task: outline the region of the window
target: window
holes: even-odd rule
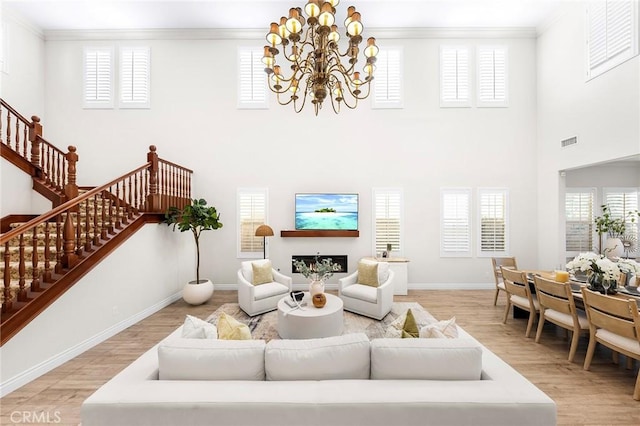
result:
[[[391,244],[393,252],[397,255],[402,255],[403,249],[402,235],[403,217],[403,193],[402,189],[394,188],[373,188],[374,236],[374,255],[387,250],[387,244]]]
[[[595,189],[591,188],[567,188],[565,192],[565,218],[566,240],[566,256],[575,256],[581,252],[592,251],[594,248],[594,211]]]
[[[255,231],[258,226],[267,222],[267,206],[268,192],[266,188],[240,188],[237,193],[238,229],[237,258],[261,258],[263,253],[263,237],[255,237]]]
[[[479,257],[487,256],[492,257],[502,255],[508,255],[509,251],[508,220],[508,191],[505,189],[478,189],[478,213],[479,231],[478,241],[479,245],[478,252]]]
[[[240,48],[238,52],[239,62],[239,81],[238,108],[243,109],[267,109],[267,99],[266,95],[267,91],[266,83],[267,75],[264,70],[264,65],[261,60],[263,53],[261,49]]]
[[[586,73],[587,81],[613,68],[638,54],[639,34],[639,10],[637,1],[623,0],[591,1],[587,8],[587,68]]]
[[[640,237],[638,227],[638,216],[635,216],[635,221],[631,223],[631,217],[627,216],[628,212],[634,212],[640,208],[638,197],[639,188],[604,188],[603,203],[609,206],[612,218],[626,218],[625,235],[635,237],[637,242],[638,237]]]
[[[470,101],[469,64],[469,48],[465,46],[440,46],[440,107],[471,107]]]
[[[113,108],[113,50],[111,47],[93,48],[88,47],[84,49],[83,69],[84,83],[83,81],[84,93],[84,108]]]
[[[471,249],[471,189],[461,188],[441,189],[441,194],[440,253],[440,257],[468,257],[472,256]]]
[[[379,51],[375,65],[376,67],[373,83],[373,98],[372,107],[380,109],[387,108],[403,108],[402,90],[402,86],[401,82],[402,78],[401,72],[402,50],[399,48],[386,48]]]
[[[120,51],[120,108],[150,108],[149,92],[150,82],[150,47],[122,47]]]
[[[504,107],[508,106],[508,84],[507,73],[508,55],[507,48],[503,46],[479,46],[477,60],[478,68],[477,72],[478,82],[478,98],[477,107]]]

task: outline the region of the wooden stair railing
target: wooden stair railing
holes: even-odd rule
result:
[[[89,190],[16,228],[0,236],[0,248],[4,262],[1,315],[0,320],[0,345],[2,345],[72,285],[64,278],[72,275],[76,281],[94,266],[95,262],[84,262],[102,250],[126,228],[136,222],[145,222],[145,216],[154,216],[147,221],[158,222],[159,216],[170,206],[183,207],[191,201],[191,180],[193,171],[158,157],[155,146],[150,146],[146,164],[99,187]],[[64,281],[64,288],[55,286]],[[155,215],[146,215],[142,213],[155,213]],[[18,247],[12,253],[11,247]],[[104,252],[97,257],[105,257]],[[87,267],[79,271],[85,263]]]
[[[69,151],[65,153],[42,137],[42,127],[39,116],[32,116],[32,121],[28,120],[2,99],[0,99],[0,145],[2,149],[2,156],[33,177],[34,181],[34,189],[52,201],[54,205],[58,205],[75,197],[78,193],[78,188],[76,182],[76,165],[78,158],[75,146],[68,146]]]

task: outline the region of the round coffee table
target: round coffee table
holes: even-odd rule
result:
[[[303,300],[307,304],[301,308],[292,308],[284,301],[291,298],[289,295],[281,299],[277,305],[278,314],[277,331],[281,338],[294,339],[301,339],[325,337],[341,335],[344,328],[343,307],[343,303],[341,299],[334,295],[325,293],[326,299],[325,307],[319,308],[314,307],[308,292],[305,292]]]

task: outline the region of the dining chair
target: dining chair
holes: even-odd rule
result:
[[[491,257],[496,288],[495,293],[494,302],[494,306],[496,306],[498,297],[500,291],[505,291],[505,287],[503,281],[501,270],[500,268],[503,266],[507,268],[513,269],[517,270],[516,257],[496,257],[492,258]]]
[[[577,309],[576,306],[570,283],[561,283],[535,275],[534,278],[534,283],[536,291],[536,296],[540,306],[540,312],[535,342],[539,344],[545,321],[548,321],[554,324],[572,332],[571,344],[569,354],[568,361],[573,362],[578,344],[580,335],[589,331],[589,323],[585,313]]]
[[[529,337],[538,313],[540,310],[540,306],[536,297],[532,292],[525,272],[501,266],[501,272],[507,295],[507,303],[504,316],[503,323],[506,323],[511,306],[514,305],[524,310],[529,312],[529,318],[526,331],[526,337]]]
[[[597,342],[618,353],[622,354],[631,359],[640,360],[640,316],[637,301],[632,299],[624,299],[603,295],[583,287],[582,292],[585,307],[590,327],[590,338],[584,365],[584,370],[589,370]],[[640,373],[638,374],[633,394],[633,400],[640,400]]]

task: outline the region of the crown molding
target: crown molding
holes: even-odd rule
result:
[[[256,40],[263,39],[269,30],[265,29],[174,29],[110,30],[44,30],[44,36],[46,41],[68,41],[133,40]],[[452,38],[474,38],[478,39],[489,38],[535,38],[537,34],[536,28],[524,28],[373,28],[367,29],[367,36],[373,35],[380,39],[429,39]]]
[[[42,29],[32,23],[28,20],[22,15],[18,12],[12,9],[2,6],[2,13],[1,15],[4,22],[11,23],[18,25],[27,31],[39,38],[45,41],[45,35]]]

